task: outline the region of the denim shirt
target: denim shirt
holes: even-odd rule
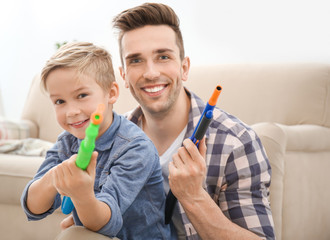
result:
[[[97,139],[95,150],[99,153],[97,161],[94,190],[96,198],[101,201],[106,203],[111,209],[111,218],[107,224],[97,232],[110,237],[116,236],[121,239],[170,239],[170,231],[169,226],[164,224],[165,193],[163,187],[163,179],[157,151],[150,139],[145,135],[141,129],[123,117],[114,113],[113,122],[104,134]],[[33,180],[28,183],[22,194],[21,202],[24,210],[29,220],[39,220],[54,212],[61,204],[61,198],[58,193],[51,208],[45,213],[38,215],[31,213],[28,209],[26,204],[28,187],[35,181],[43,176],[48,170],[66,160],[78,152],[80,140],[67,132],[63,132],[59,137],[56,143],[47,153],[45,160],[39,169]],[[76,225],[82,225],[74,208],[73,213],[74,220]]]

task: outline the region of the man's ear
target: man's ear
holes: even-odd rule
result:
[[[113,104],[116,102],[119,96],[119,87],[117,82],[113,82],[111,85],[110,89],[109,90],[109,98],[108,103]]]
[[[188,80],[188,76],[190,67],[190,59],[189,57],[185,57],[182,62],[182,81],[186,81]]]
[[[125,83],[125,87],[128,88],[129,88],[128,81],[126,80],[126,76],[125,71],[123,67],[119,67],[120,74]]]

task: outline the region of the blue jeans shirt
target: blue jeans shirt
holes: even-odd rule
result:
[[[145,135],[141,129],[123,117],[114,113],[113,122],[104,134],[97,139],[95,150],[99,153],[97,161],[94,191],[97,199],[106,203],[110,208],[112,213],[109,222],[101,229],[97,232],[110,237],[116,236],[121,239],[170,239],[170,227],[164,223],[165,193],[163,187],[163,179],[157,151],[150,139]],[[66,160],[78,152],[80,140],[67,132],[63,132],[59,137],[56,143],[47,153],[45,160],[39,169],[33,180],[28,183],[22,194],[21,202],[24,210],[29,220],[39,220],[54,212],[61,204],[61,196],[57,194],[52,207],[45,214],[36,215],[30,212],[26,204],[28,187],[35,181],[43,176],[48,170]],[[76,225],[82,225],[74,208],[73,212],[74,220]]]

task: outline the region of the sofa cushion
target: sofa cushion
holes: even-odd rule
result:
[[[28,94],[27,99],[25,103],[22,115],[22,119],[28,120],[38,128],[34,129],[37,131],[32,137],[52,142],[56,141],[57,137],[63,130],[59,125],[56,120],[54,108],[46,92],[41,90],[40,81],[40,74],[36,75],[31,84],[31,87]]]
[[[44,159],[44,157],[37,157],[25,156],[6,154],[0,154],[0,187],[1,191],[0,198],[0,202],[3,204],[20,204],[20,200],[21,194],[27,183],[33,178]]]
[[[217,105],[228,112],[238,117],[249,125],[260,122],[274,122],[287,125],[293,125],[310,124],[330,127],[330,65],[326,64],[225,64],[219,65],[200,67],[192,67],[189,74],[189,78],[185,85],[202,97],[204,101],[207,101],[216,84],[222,85],[223,89]]]
[[[3,117],[0,117],[0,140],[3,139],[22,139],[30,137],[30,132],[29,125],[24,121],[16,121],[7,119]]]

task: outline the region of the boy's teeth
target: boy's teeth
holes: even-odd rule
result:
[[[163,86],[154,86],[156,87],[146,88],[145,87],[145,91],[146,91],[150,93],[154,93],[159,91],[163,89],[165,87]]]
[[[82,121],[77,123],[71,124],[74,125],[79,125],[83,123],[85,121]]]

